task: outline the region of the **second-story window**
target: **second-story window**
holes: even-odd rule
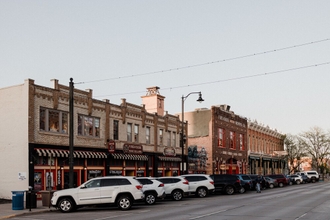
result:
[[[67,134],[68,132],[68,114],[65,112],[43,108],[40,108],[40,112],[39,117],[40,115],[40,121],[39,126],[40,131],[45,131],[49,132],[62,133]]]
[[[172,137],[172,146],[175,147],[176,147],[176,132],[173,132]]]
[[[225,147],[224,140],[224,129],[220,128],[218,130],[218,147]]]
[[[95,117],[88,116],[78,115],[78,135],[86,136],[99,137],[100,135],[100,119]]]
[[[232,131],[230,131],[230,148],[232,149],[236,149],[235,142],[235,133]]]
[[[159,145],[163,145],[163,129],[160,129],[159,132]]]
[[[146,144],[150,144],[150,127],[146,127]]]
[[[245,150],[244,143],[244,136],[245,135],[241,134],[239,136],[239,143],[240,147],[239,145],[240,149],[241,150]]]
[[[119,136],[119,124],[118,120],[114,120],[113,123],[113,138],[114,140],[118,140]]]
[[[134,128],[134,142],[137,143],[139,142],[139,125],[136,125],[135,123]]]
[[[131,123],[127,123],[127,141],[132,142],[132,124]]]
[[[171,146],[171,131],[168,131],[167,134],[167,146]]]

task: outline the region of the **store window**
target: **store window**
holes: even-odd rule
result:
[[[67,134],[68,132],[68,114],[69,113],[56,110],[53,110],[44,108],[40,108],[39,120],[39,127],[40,131],[45,131],[49,132],[62,133]]]
[[[171,146],[171,131],[168,131],[167,134],[167,146]]]
[[[159,145],[163,145],[163,129],[160,129],[159,132]]]
[[[230,131],[230,148],[232,149],[236,149],[235,137],[235,133],[236,132]]]
[[[172,135],[172,146],[175,147],[176,147],[176,132],[173,132]]]
[[[220,128],[218,130],[218,147],[225,147],[224,140],[224,129]]]
[[[88,116],[78,115],[78,135],[86,136],[99,137],[100,135],[100,119],[95,117]]]

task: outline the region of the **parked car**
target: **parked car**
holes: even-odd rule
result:
[[[215,188],[215,193],[224,193],[228,195],[231,195],[235,193],[240,191],[242,187],[240,179],[236,175],[226,174],[214,174],[209,176],[213,179]]]
[[[317,171],[305,171],[301,172],[297,172],[296,174],[301,175],[301,176],[306,175],[310,181],[308,181],[314,183],[318,181],[319,181],[320,177],[320,176]]]
[[[161,199],[165,198],[166,194],[165,193],[164,184],[154,178],[150,177],[137,177],[136,179],[143,185],[142,190],[145,195],[145,203],[151,205],[156,203],[157,199]]]
[[[268,175],[265,175],[269,177],[277,180],[279,187],[283,187],[284,186],[289,185],[290,180],[283,174],[272,174]]]
[[[211,179],[210,175],[202,174],[188,174],[184,175],[180,175],[182,176],[189,181],[189,192],[196,195],[196,196],[201,198],[206,196],[211,193],[213,193],[215,188],[213,179]]]
[[[100,177],[94,178],[84,183],[80,186],[76,188],[67,189],[56,191],[53,194],[51,201],[51,205],[59,209],[63,212],[69,212],[74,210],[80,207],[89,205],[110,204],[115,204],[122,210],[127,210],[131,208],[132,204],[136,201],[143,200],[144,198],[144,194],[142,190],[142,186],[134,177],[122,176],[108,176],[104,177]]]
[[[256,188],[256,179],[257,179],[259,175],[255,174],[248,174],[248,175],[252,180],[253,185],[252,189],[255,190]],[[263,178],[265,177],[260,175],[262,178],[261,188],[264,189],[267,187],[266,180]]]
[[[303,183],[303,179],[302,176],[294,174],[290,175],[289,176],[293,184],[297,184],[298,185],[302,183]]]
[[[171,177],[158,177],[157,180],[158,180],[164,184],[165,193],[167,197],[171,197],[173,200],[178,201],[183,199],[183,197],[189,195],[189,181],[185,178],[181,176],[175,176]]]
[[[265,180],[265,187],[268,188],[273,189],[271,188],[278,187],[278,183],[276,179],[273,179],[269,177],[265,176],[264,178]]]
[[[242,186],[243,186],[239,192],[242,193],[244,193],[246,191],[252,190],[254,185],[253,182],[253,181],[249,175],[245,174],[238,174],[235,176],[238,176],[240,180]]]

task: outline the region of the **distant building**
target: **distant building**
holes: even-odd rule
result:
[[[248,173],[253,174],[259,174],[263,175],[270,174],[288,173],[287,165],[287,161],[284,156],[286,155],[286,151],[284,149],[284,138],[286,137],[275,129],[272,129],[267,126],[262,125],[255,121],[254,122],[249,120],[248,123],[248,130],[249,162],[249,166]]]
[[[247,150],[247,119],[236,114],[232,111],[230,111],[230,106],[226,105],[222,105],[218,106],[212,106],[211,109],[204,108],[196,110],[192,112],[185,112],[184,117],[188,122],[188,173],[223,174],[233,174],[246,173],[248,165],[247,161],[248,157]]]

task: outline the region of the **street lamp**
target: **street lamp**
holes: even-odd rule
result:
[[[199,94],[199,98],[195,101],[201,102],[200,103],[204,101],[202,97],[202,96],[201,92],[191,92],[186,96],[182,96],[182,114],[181,118],[182,122],[181,129],[181,135],[180,146],[182,150],[182,154],[181,171],[181,175],[184,174],[184,143],[186,138],[184,134],[184,102],[188,97],[189,95],[194,94]]]

